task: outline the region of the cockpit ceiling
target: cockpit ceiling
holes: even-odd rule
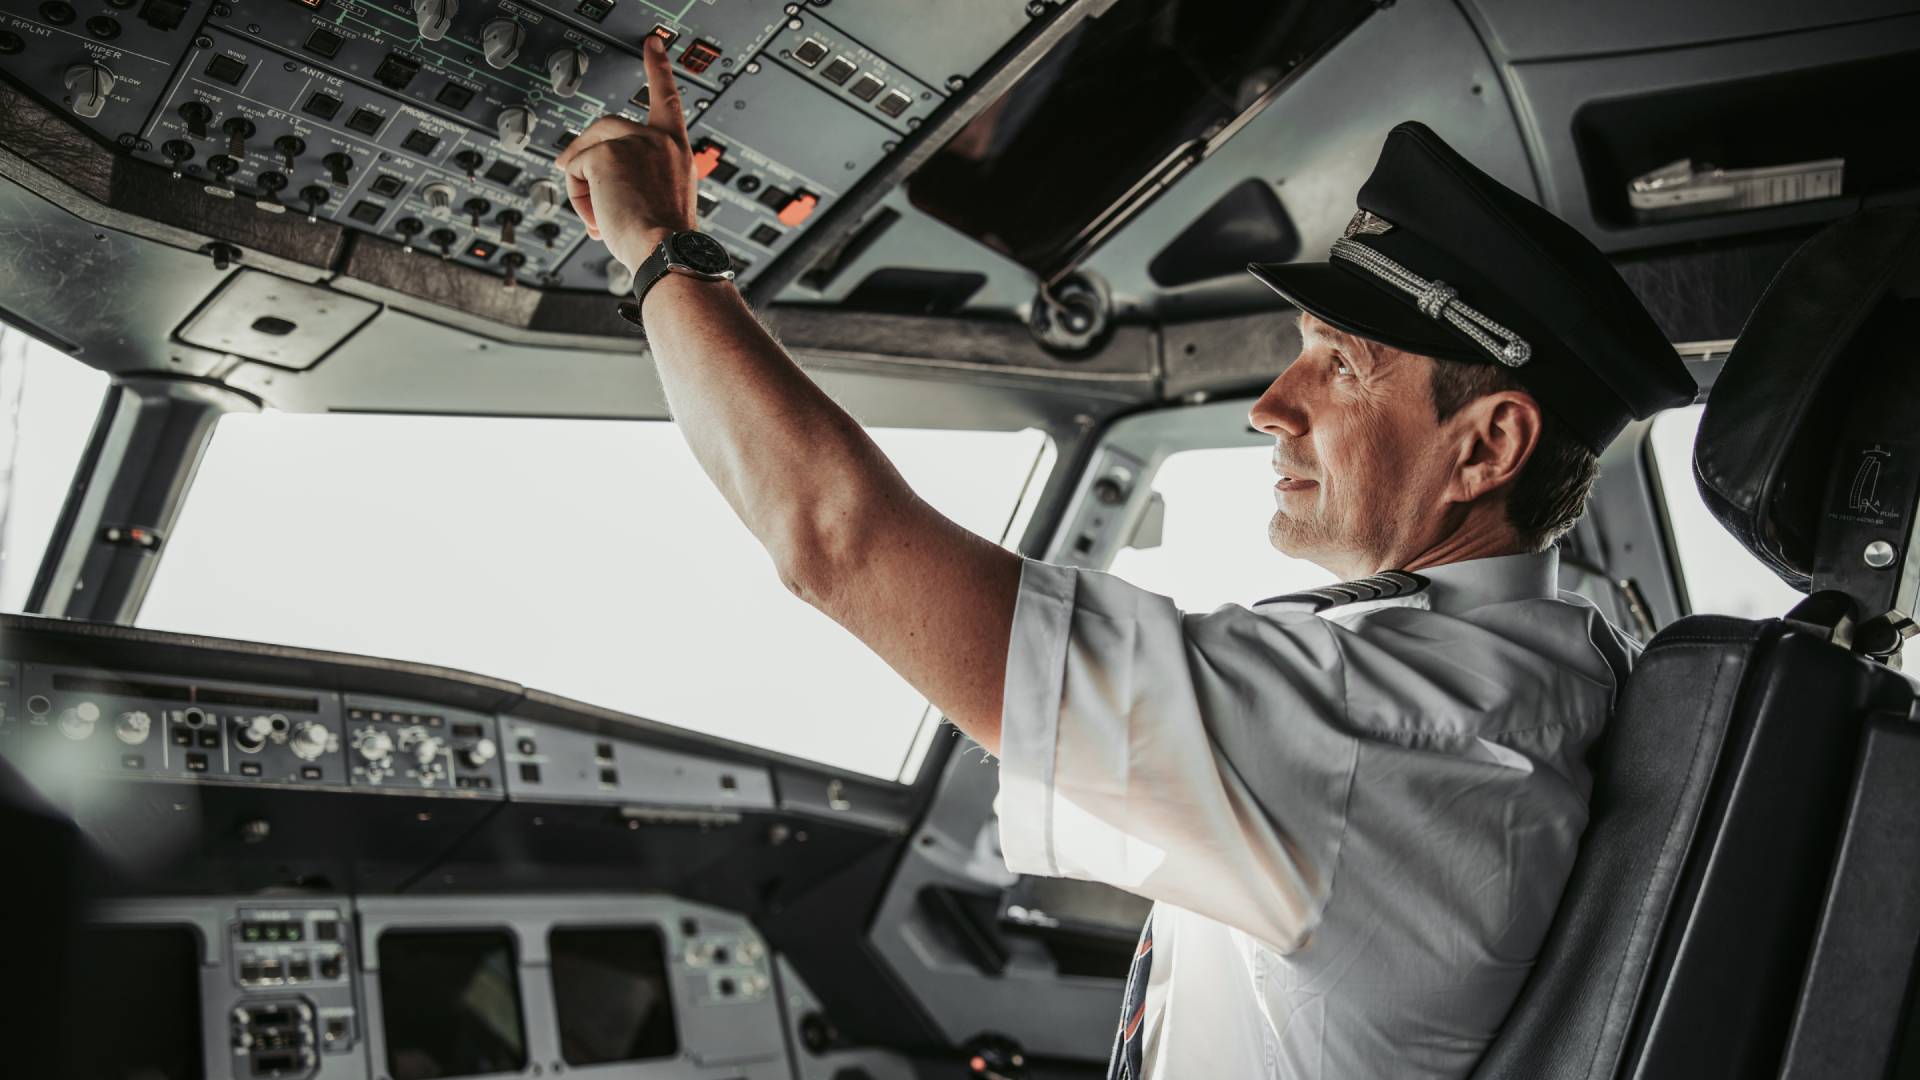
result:
[[[1812,228],[1863,205],[1920,198],[1920,148],[1887,136],[1858,102],[1896,99],[1920,45],[1920,15],[1896,0],[1848,0],[1827,6],[1633,3],[1597,24],[1580,4],[1151,3],[1146,0],[715,2],[667,18],[632,0],[551,0],[500,13],[467,4],[432,37],[413,8],[332,0],[0,0],[1,317],[105,370],[204,378],[278,408],[660,416],[658,395],[628,362],[645,345],[614,310],[624,275],[550,187],[557,149],[596,114],[647,115],[637,48],[653,32],[669,37],[701,164],[702,224],[733,251],[743,283],[805,362],[857,384],[882,414],[904,387],[933,379],[1000,425],[1096,416],[1182,392],[1243,388],[1285,361],[1266,322],[1276,302],[1238,269],[1253,257],[1317,259],[1339,232],[1386,128],[1422,119],[1501,181],[1533,195],[1612,253],[1675,340],[1727,339],[1784,253]],[[1838,194],[1733,213],[1637,216],[1622,195],[1631,178],[1687,154],[1730,168],[1841,158]],[[1028,332],[1044,284],[1099,307],[1099,332],[1063,344]],[[1220,330],[1175,335],[1215,350],[1168,349],[1166,327],[1222,320]]]

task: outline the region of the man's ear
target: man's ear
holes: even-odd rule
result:
[[[1465,504],[1512,484],[1539,444],[1543,421],[1540,405],[1528,394],[1516,391],[1499,391],[1483,396],[1465,405],[1454,418],[1460,435],[1461,457],[1453,479],[1453,493],[1458,501]]]

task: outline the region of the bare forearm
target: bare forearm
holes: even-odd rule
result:
[[[650,289],[643,313],[653,355],[671,411],[697,459],[739,517],[769,551],[786,576],[814,568],[805,563],[846,545],[842,538],[862,532],[858,519],[870,507],[900,506],[913,497],[900,476],[857,423],[798,367],[767,333],[732,286],[669,275]]]

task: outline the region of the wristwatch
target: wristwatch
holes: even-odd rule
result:
[[[639,323],[640,306],[650,288],[669,273],[680,273],[702,280],[712,281],[729,280],[735,277],[731,258],[723,246],[711,236],[697,231],[678,231],[669,234],[634,271],[633,302],[620,304],[620,313],[634,323]]]

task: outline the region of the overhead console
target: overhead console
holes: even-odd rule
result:
[[[44,166],[57,153],[65,169],[58,177],[137,215],[213,235],[235,260],[252,247],[434,299],[453,300],[463,287],[437,268],[452,263],[494,276],[501,286],[624,293],[629,277],[574,214],[551,162],[577,134],[602,114],[644,119],[651,108],[640,52],[649,36],[665,42],[694,139],[700,222],[734,252],[739,280],[750,285],[845,202],[868,203],[895,180],[906,155],[1004,51],[1011,56],[1057,12],[1056,5],[997,0],[923,11],[911,19],[879,0],[801,3],[743,0],[659,6],[636,0],[499,0],[5,0],[0,3],[0,75],[21,92],[0,123],[0,145]],[[87,135],[78,144],[62,137],[56,117]],[[484,314],[512,314],[496,300]]]

